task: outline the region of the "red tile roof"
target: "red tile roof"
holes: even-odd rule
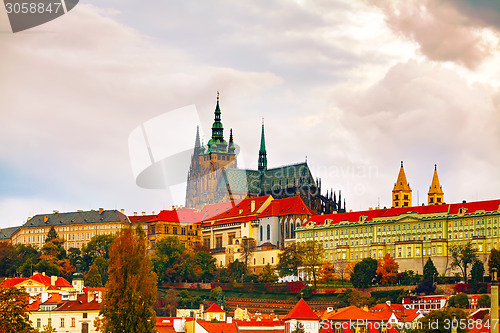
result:
[[[207,205],[205,205],[201,211],[202,215],[202,219],[203,221],[209,219],[222,213],[236,206],[240,201],[231,201],[229,202],[225,202]]]
[[[0,286],[0,287],[5,288],[13,287],[20,283],[21,283],[28,279],[26,278],[8,278],[4,280]]]
[[[219,307],[216,303],[211,303],[213,304],[209,306],[204,312],[204,313],[213,312],[221,312],[225,313],[227,311],[225,311]]]
[[[354,306],[343,308],[331,311],[330,312],[326,311],[322,314],[321,318],[330,320],[335,321],[345,321],[361,319],[367,321],[383,321],[383,318],[382,318],[376,314],[368,312]]]
[[[174,222],[189,223],[196,223],[201,222],[202,217],[202,213],[193,209],[183,208],[176,210],[163,210],[152,219],[150,220],[151,222],[160,221]]]
[[[55,311],[84,311],[100,310],[101,305],[102,304],[94,300],[90,302],[86,302],[86,300],[80,300],[82,299],[75,301],[68,301],[54,310]]]
[[[386,303],[382,303],[374,306],[369,309],[369,312],[377,314],[381,317],[386,321],[390,318],[393,313],[399,321],[406,322],[410,322],[419,316],[418,309],[407,309],[401,304],[393,304],[389,305]]]
[[[365,221],[370,221],[376,218],[380,218],[396,216],[412,213],[423,214],[458,214],[460,206],[467,209],[466,214],[470,214],[480,210],[491,211],[495,211],[499,210],[500,200],[495,200],[464,203],[449,204],[426,206],[402,207],[398,208],[380,209],[334,214],[320,215],[312,216],[305,224],[312,222],[317,225],[323,225],[327,219],[332,225],[341,222],[348,222],[355,223],[360,221],[360,216],[364,216],[366,217]]]
[[[318,316],[303,299],[300,299],[292,309],[283,319],[284,320],[296,319],[299,320],[319,320]]]
[[[273,200],[270,204],[259,216],[260,217],[291,215],[315,215],[315,213],[306,206],[301,198],[297,196],[293,197]]]
[[[149,221],[157,215],[139,215],[135,216],[135,215],[133,216],[128,216],[129,219],[131,223],[145,223]]]
[[[4,281],[1,285],[3,287],[12,287],[17,285],[27,280],[31,280],[39,283],[49,287],[51,286],[51,277],[40,273],[38,273],[29,278],[9,278]],[[72,287],[72,285],[65,279],[61,277],[57,277],[54,287]]]
[[[197,321],[202,327],[210,333],[239,333],[237,327],[235,323],[214,323],[203,321]]]
[[[256,216],[259,210],[266,202],[271,196],[262,196],[264,197],[249,198],[243,200],[236,205],[218,215],[215,216],[209,219],[205,219],[203,222],[203,226],[210,225],[211,220],[220,220],[227,219],[227,223],[230,223],[230,219],[241,217],[252,215],[250,216]],[[252,206],[252,201],[256,202],[255,203],[254,210],[251,210]]]

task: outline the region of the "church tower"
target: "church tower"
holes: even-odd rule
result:
[[[412,191],[407,181],[406,176],[404,170],[403,163],[401,160],[401,165],[397,180],[394,186],[392,193],[392,207],[398,208],[399,207],[412,207]]]
[[[261,174],[267,170],[267,156],[265,144],[264,125],[264,119],[262,122],[262,127],[261,138],[259,154],[258,163],[258,170]]]
[[[200,209],[205,205],[230,200],[227,193],[222,194],[218,192],[218,182],[221,177],[224,170],[228,168],[236,168],[236,156],[232,130],[230,132],[229,145],[224,139],[223,133],[224,129],[221,119],[221,111],[219,103],[219,92],[217,92],[217,100],[214,115],[214,121],[212,125],[212,135],[205,148],[203,144],[200,145],[199,128],[197,130],[194,149],[187,181],[186,196],[186,207]]]
[[[444,200],[444,193],[440,184],[437,171],[437,165],[435,165],[434,173],[433,176],[430,188],[428,194],[428,205],[439,205],[443,204]]]

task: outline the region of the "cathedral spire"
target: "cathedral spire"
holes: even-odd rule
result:
[[[217,92],[217,102],[216,107],[214,113],[214,121],[212,127],[212,135],[211,139],[207,144],[211,152],[218,152],[216,151],[226,152],[227,144],[224,139],[223,134],[223,125],[221,121],[221,112],[219,104],[219,92]]]
[[[430,188],[429,187],[428,198],[428,205],[438,205],[443,204],[444,194],[444,193],[440,184],[438,175],[437,170],[437,165],[435,165],[434,173],[433,176]]]
[[[264,125],[264,119],[262,119],[262,125],[261,140],[259,152],[258,166],[258,170],[262,172],[266,170],[267,170],[267,156],[265,144]]]
[[[196,155],[199,153],[200,145],[201,147],[200,143],[199,126],[197,126],[195,142],[194,150],[194,154]]]
[[[230,135],[228,149],[228,153],[233,154],[234,154],[235,150],[235,148],[233,138],[232,127],[230,130]]]

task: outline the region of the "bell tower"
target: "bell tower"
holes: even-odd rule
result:
[[[396,208],[401,207],[412,207],[412,191],[406,178],[403,165],[403,161],[401,161],[401,165],[397,180],[394,186],[392,193],[392,207]]]
[[[437,165],[435,165],[434,173],[433,176],[430,188],[429,187],[428,198],[428,205],[439,205],[443,204],[444,200],[444,193],[440,184],[437,171]]]

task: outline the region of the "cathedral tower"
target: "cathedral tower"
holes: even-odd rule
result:
[[[404,170],[403,163],[401,160],[401,165],[398,177],[393,189],[392,194],[392,207],[412,207],[412,191],[407,181],[406,176]]]
[[[437,165],[435,165],[434,173],[433,176],[430,188],[428,194],[428,205],[439,205],[443,204],[444,198],[444,193],[440,184],[437,171]]]

